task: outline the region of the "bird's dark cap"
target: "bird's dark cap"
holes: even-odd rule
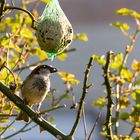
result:
[[[50,70],[50,73],[53,73],[58,72],[57,68],[54,67],[50,65],[40,65],[36,67],[31,73],[32,74],[39,74],[40,70],[42,69],[46,69]]]

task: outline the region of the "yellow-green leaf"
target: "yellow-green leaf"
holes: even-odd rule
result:
[[[80,34],[75,34],[73,38],[73,39],[77,40],[81,40],[85,42],[89,41],[88,40],[88,38],[86,34],[82,33]]]
[[[99,98],[95,101],[92,102],[92,105],[95,106],[99,107],[100,109],[104,107],[106,103],[106,99],[102,97]]]
[[[115,54],[112,56],[112,60],[110,64],[111,68],[115,69],[119,69],[122,64],[123,60],[123,58],[122,54]]]
[[[51,1],[52,0],[40,0],[44,3],[47,3]]]
[[[139,71],[140,69],[140,62],[136,60],[133,60],[131,67],[134,71]]]
[[[21,36],[27,38],[31,38],[32,40],[33,37],[33,35],[30,29],[29,31],[29,28],[25,27],[23,28],[22,29],[20,33]]]
[[[79,82],[76,78],[75,80],[75,75],[70,73],[62,72],[58,72],[58,73],[61,77],[62,80],[69,82],[72,84],[73,84],[77,85]]]
[[[121,24],[118,20],[116,23],[112,24],[110,24],[114,27],[118,28],[122,30],[129,30],[130,28],[130,26],[126,23]]]
[[[126,109],[130,103],[130,101],[128,97],[124,97],[120,99],[120,105],[122,109]]]
[[[40,60],[44,60],[48,58],[48,57],[47,53],[39,48],[35,48],[31,50],[30,53],[32,55],[37,55]]]
[[[121,71],[121,77],[125,79],[126,81],[131,82],[133,78],[133,74],[132,73],[129,69],[125,68],[124,67]]]
[[[118,10],[117,11],[116,13],[120,15],[126,16],[130,16],[134,18],[140,18],[140,13],[137,12],[133,10],[125,8],[122,8]]]
[[[79,84],[79,81],[75,79],[72,79],[71,82],[72,84],[77,85]]]
[[[58,59],[62,61],[63,61],[67,58],[67,54],[66,53],[62,53],[56,57],[58,58]]]
[[[106,62],[104,54],[103,56],[98,56],[94,54],[93,54],[92,58],[93,56],[94,60],[98,62],[98,64],[103,65],[105,65]]]

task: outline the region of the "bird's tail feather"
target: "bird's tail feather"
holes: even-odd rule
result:
[[[16,120],[20,120],[18,121],[23,120],[26,122],[30,121],[29,120],[29,116],[26,114],[28,113],[26,113],[22,111],[21,111],[17,117],[16,116]]]

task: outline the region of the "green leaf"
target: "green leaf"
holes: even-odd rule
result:
[[[133,116],[134,115],[140,115],[140,104],[135,104],[137,105],[133,106],[131,115]]]
[[[134,18],[140,18],[140,13],[137,12],[133,10],[125,8],[122,8],[118,10],[115,12],[119,15],[126,16],[130,16]]]
[[[127,120],[129,118],[129,114],[127,112],[123,112],[122,114],[121,112],[120,119],[125,120]]]
[[[131,108],[132,112],[129,117],[130,120],[134,123],[139,125],[140,123],[140,104],[137,104],[135,105]]]
[[[134,140],[139,140],[139,137],[135,137]]]
[[[2,131],[6,129],[6,126],[0,126],[0,131]]]
[[[136,86],[138,86],[140,85],[140,79],[136,79],[134,83],[135,83]],[[137,88],[138,88],[139,87],[137,87]]]
[[[53,123],[55,119],[54,115],[53,117],[52,115],[49,120],[50,123]]]
[[[106,131],[102,132],[104,131],[100,132],[101,135],[105,137],[107,136],[107,132]]]
[[[134,100],[138,103],[140,103],[140,90],[138,89],[134,91],[134,93],[133,91],[131,95]]]

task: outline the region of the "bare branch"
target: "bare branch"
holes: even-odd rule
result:
[[[80,121],[83,109],[84,104],[84,100],[87,92],[87,84],[90,70],[91,70],[92,63],[93,63],[94,58],[93,55],[90,59],[88,64],[87,65],[86,72],[85,70],[85,75],[83,83],[83,90],[82,95],[80,101],[79,107],[76,119],[74,124],[69,135],[72,136],[73,136],[77,128]]]
[[[36,30],[35,23],[36,22],[37,24],[37,22],[32,14],[32,13],[27,10],[23,9],[19,7],[11,6],[5,6],[4,11],[8,10],[9,9],[14,9],[22,11],[28,14],[30,17],[32,21],[32,23],[31,27],[35,30]]]
[[[107,54],[106,61],[106,63],[104,67],[103,66],[104,74],[104,81],[105,79],[104,83],[106,87],[107,93],[107,101],[108,99],[107,108],[106,121],[105,126],[106,124],[107,136],[108,140],[113,140],[112,127],[112,105],[113,107],[112,94],[111,87],[109,79],[109,66],[111,58],[112,53],[110,50]]]

